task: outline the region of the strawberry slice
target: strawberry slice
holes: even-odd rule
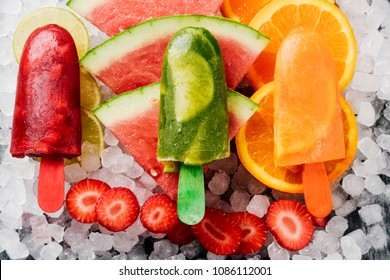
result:
[[[231,219],[229,215],[225,213],[218,209],[206,208],[205,215],[203,219],[197,224],[192,226],[193,233],[200,243],[209,251],[215,254],[220,255],[226,255],[234,253],[238,248],[240,244],[241,236],[241,230],[239,226]]]
[[[270,205],[266,217],[266,223],[270,231],[274,236],[279,244],[281,246],[288,250],[295,251],[304,248],[311,241],[314,231],[314,226],[311,215],[307,210],[304,204],[298,201],[292,200],[277,200]]]
[[[250,254],[259,251],[263,245],[265,243],[268,231],[265,223],[262,219],[257,216],[247,212],[238,212],[230,214],[230,215],[234,222],[240,227],[242,232],[241,237],[241,242],[239,247],[235,252],[235,254]]]
[[[141,209],[140,219],[144,227],[150,231],[156,233],[165,233],[169,231],[174,225],[178,220],[176,203],[168,196],[165,194],[158,194],[148,198],[143,205]]]
[[[96,204],[101,195],[111,189],[109,185],[99,180],[91,179],[84,179],[71,187],[68,192],[66,196],[66,207],[70,215],[75,219],[80,222],[85,223],[92,223],[97,221],[95,211]]]
[[[96,206],[96,211],[97,219],[98,223],[107,229],[114,232],[121,231],[127,228],[134,223],[138,216],[139,210],[139,205],[136,197],[133,192],[129,189],[122,187],[115,187],[104,193],[99,199]]]
[[[195,238],[190,225],[185,224],[178,219],[174,226],[167,232],[167,236],[170,241],[174,244],[181,245],[185,245],[189,243],[195,239]]]

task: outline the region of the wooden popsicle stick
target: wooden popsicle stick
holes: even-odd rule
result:
[[[332,209],[332,199],[329,181],[327,175],[323,162],[317,163],[311,163],[305,164],[302,173],[302,177],[304,188],[304,195],[306,206],[309,212],[315,217],[323,218],[329,215]]]
[[[38,184],[38,203],[41,209],[45,212],[55,212],[59,210],[62,206],[64,202],[64,161],[62,156],[52,155],[41,156],[40,171],[39,170]]]
[[[178,214],[179,219],[184,223],[189,225],[193,225],[199,223],[204,216],[205,212],[205,200],[204,181],[203,170],[202,166],[192,166],[181,164],[179,176],[177,208]]]

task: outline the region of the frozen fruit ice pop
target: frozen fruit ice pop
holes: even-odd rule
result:
[[[276,164],[281,166],[328,161],[345,157],[344,135],[341,115],[340,96],[335,65],[331,51],[325,39],[319,33],[304,31],[294,31],[284,39],[278,52],[275,69],[274,123],[275,155]]]
[[[276,164],[282,166],[290,166],[303,165],[302,176],[306,206],[309,212],[315,217],[326,217],[332,211],[332,200],[329,181],[323,162],[338,159],[345,157],[345,151],[344,136],[337,76],[335,64],[331,50],[326,41],[321,34],[311,31],[298,30],[290,33],[283,41],[278,51],[275,68],[274,113],[274,138],[275,142],[274,151]]]
[[[80,71],[76,47],[72,37],[66,29],[54,24],[49,24],[33,31],[26,41],[21,58],[18,76],[10,152],[15,157],[41,157],[40,169],[38,183],[38,203],[45,212],[54,212],[61,208],[64,201],[64,157],[69,158],[79,156],[81,152],[81,139],[82,135],[81,128],[80,103]]]
[[[178,161],[190,165],[201,165],[209,163],[215,160],[229,156],[230,151],[228,129],[228,118],[226,96],[226,88],[223,65],[219,45],[211,33],[205,29],[190,27],[178,31],[168,45],[165,55],[162,72],[162,78],[160,87],[160,107],[158,149],[157,153],[159,161]]]
[[[60,26],[52,24],[36,29],[26,41],[21,58],[18,77],[10,152],[15,157],[21,157],[28,156],[37,157],[45,155],[60,155],[64,157],[74,157],[80,155],[81,149],[80,89],[79,66],[75,44],[69,32]]]
[[[204,217],[205,209],[204,179],[202,165],[206,164],[218,159],[228,157],[230,153],[226,88],[223,62],[219,46],[213,35],[205,28],[188,27],[180,30],[174,35],[166,49],[162,71],[162,77],[160,85],[160,104],[157,158],[167,166],[167,162],[180,162],[180,172],[179,176],[177,209],[179,219],[186,224],[197,224]]]

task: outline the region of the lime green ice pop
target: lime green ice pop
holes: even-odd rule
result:
[[[215,160],[228,157],[230,152],[228,126],[228,117],[226,95],[226,87],[223,61],[218,43],[212,34],[204,28],[192,27],[186,27],[177,32],[171,40],[166,50],[163,64],[160,93],[160,105],[159,128],[157,156],[159,161],[165,162],[167,166],[174,166],[174,162],[181,162],[179,179],[178,202],[178,215],[183,222],[189,224],[196,224],[203,218],[205,205],[204,200],[203,166]]]

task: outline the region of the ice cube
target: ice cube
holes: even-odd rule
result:
[[[318,260],[322,259],[322,254],[320,250],[315,246],[311,243],[309,245],[302,249],[298,251],[299,253],[299,254],[311,257],[313,259]]]
[[[212,170],[223,172],[227,174],[233,174],[236,172],[238,165],[238,161],[237,156],[235,153],[231,153],[229,157],[223,159],[217,160],[211,163],[209,167],[211,171]]]
[[[116,173],[123,173],[127,171],[133,163],[134,159],[130,156],[126,154],[122,154],[120,155],[119,155],[115,163],[112,165],[110,167],[111,172]]]
[[[234,190],[245,190],[247,189],[252,194],[261,194],[266,191],[266,187],[249,173],[242,164],[238,167],[238,168],[232,179],[231,186]]]
[[[347,260],[360,260],[361,258],[361,250],[360,248],[353,237],[349,236],[345,236],[341,237],[340,241],[342,252],[344,256]]]
[[[63,249],[63,250],[58,257],[59,260],[76,260],[77,258],[77,254],[75,254],[70,248],[67,248]]]
[[[58,258],[61,253],[63,249],[61,245],[58,243],[53,241],[44,246],[41,250],[40,255],[42,260],[54,260]]]
[[[348,196],[349,195],[340,188],[336,188],[332,193],[332,201],[333,209],[337,209],[341,207],[345,202]]]
[[[82,248],[77,254],[79,260],[92,260],[96,259],[96,255],[94,251],[92,249],[88,248]]]
[[[234,191],[230,197],[230,203],[232,207],[232,209],[236,212],[241,211],[245,211],[250,201],[250,196],[247,192],[243,191]]]
[[[367,55],[359,55],[357,59],[355,72],[356,71],[368,73],[370,73],[373,71],[374,67],[374,61],[372,57]]]
[[[349,235],[346,236],[351,236],[356,242],[360,248],[361,249],[361,253],[362,255],[367,254],[371,247],[371,245],[367,237],[364,233],[362,229],[357,229],[353,231],[347,234]]]
[[[12,245],[6,248],[6,252],[10,259],[16,260],[17,259],[24,259],[28,257],[29,253],[27,246],[23,243],[19,242],[17,243]]]
[[[106,251],[110,250],[113,246],[114,241],[114,237],[110,235],[107,235],[96,232],[91,232],[89,235],[90,245],[92,250],[95,251]]]
[[[358,207],[362,207],[367,205],[372,204],[375,202],[376,198],[376,196],[365,190],[364,190],[360,196],[356,198],[357,206]]]
[[[352,80],[351,87],[352,89],[361,91],[372,92],[379,90],[381,86],[382,77],[378,75],[376,75],[369,73],[359,72],[355,72],[354,76]]]
[[[182,253],[180,253],[176,255],[169,258],[167,259],[170,260],[186,260],[186,258],[184,254]]]
[[[212,178],[208,184],[208,187],[211,192],[217,195],[221,195],[224,193],[225,193],[229,186],[230,182],[230,178],[226,173],[222,172],[217,172]]]
[[[87,174],[85,170],[81,168],[80,164],[78,163],[75,163],[67,165],[64,167],[65,175],[65,180],[70,183],[76,183],[86,178],[87,178]]]
[[[142,244],[138,244],[134,246],[131,251],[127,253],[127,259],[132,260],[146,260],[147,258],[147,254],[146,256],[145,250]]]
[[[119,141],[112,133],[108,128],[105,128],[104,133],[104,141],[108,144],[106,145],[113,146],[117,146],[119,142]]]
[[[292,256],[292,260],[312,260],[312,258],[308,256],[297,254],[296,254]]]
[[[361,102],[358,115],[357,118],[357,122],[363,125],[367,126],[371,126],[375,123],[376,119],[376,115],[375,110],[371,103],[369,102],[363,101],[365,102]]]
[[[388,151],[390,151],[390,135],[386,134],[381,134],[383,135],[379,135],[376,140],[379,146],[384,149]]]
[[[212,207],[215,203],[215,202],[219,200],[220,198],[219,196],[213,193],[209,190],[206,190],[205,193],[205,201],[206,207],[211,207],[212,209]]]
[[[387,243],[387,235],[385,230],[378,224],[376,224],[370,228],[368,233],[367,236],[368,241],[372,244],[373,248],[378,249],[376,250],[381,249],[385,247]]]
[[[268,208],[270,205],[270,200],[268,196],[262,195],[256,195],[254,196],[253,196],[248,205],[246,209],[246,211],[255,215],[261,218],[267,213]]]
[[[353,197],[356,197],[360,195],[363,191],[365,187],[365,182],[364,178],[361,177],[354,174],[348,174],[343,178],[342,183],[342,187],[344,191]]]
[[[142,167],[136,162],[134,161],[133,163],[125,173],[125,175],[126,175],[133,179],[138,178],[144,173],[144,171]]]
[[[385,188],[385,184],[382,180],[378,175],[370,175],[366,177],[365,182],[365,188],[371,193],[375,195],[379,195],[379,194],[383,193],[383,192]]]
[[[339,241],[337,237],[332,234],[329,233],[324,231],[317,231],[314,236],[313,241],[313,245],[321,251],[326,254],[330,254],[336,252],[339,246]]]
[[[177,254],[179,250],[179,249],[178,245],[174,244],[172,244],[169,240],[165,239],[164,239],[154,243],[154,247],[153,245],[154,251],[150,254],[149,259],[152,260],[162,260],[167,259]]]
[[[381,49],[384,39],[383,35],[377,30],[369,30],[366,35],[362,41],[360,45],[360,52],[363,54],[371,56],[377,56],[379,53]]]
[[[341,216],[344,217],[348,215],[357,209],[357,204],[355,200],[347,200],[342,206],[337,209],[336,209],[335,213],[337,216]]]
[[[387,57],[379,56],[375,58],[375,61],[373,73],[376,75],[390,75],[390,57]]]
[[[123,153],[121,149],[117,146],[111,146],[101,151],[101,158],[102,166],[106,168],[109,168],[115,164],[119,158]]]
[[[22,3],[21,0],[2,0],[0,4],[0,10],[2,13],[9,14],[15,14],[15,15],[20,13],[22,7]]]
[[[370,225],[381,222],[383,219],[382,211],[382,207],[378,204],[372,204],[364,206],[358,211],[361,219],[365,224]]]
[[[378,144],[375,141],[369,137],[362,137],[358,142],[358,147],[359,149],[366,158],[370,158],[371,159],[376,157],[380,155],[382,151]]]
[[[180,251],[184,254],[186,258],[191,260],[192,259],[196,258],[200,253],[202,249],[201,245],[200,244],[197,240],[193,240],[193,241],[187,244],[180,247]]]
[[[54,240],[58,242],[62,242],[63,241],[64,233],[64,228],[61,226],[57,224],[48,224],[47,226],[47,230],[49,234]]]
[[[113,235],[113,247],[116,251],[121,252],[128,252],[139,242],[139,238],[137,237],[130,236],[127,232],[118,232]]]
[[[144,172],[139,179],[139,181],[142,185],[143,188],[150,191],[154,190],[157,186],[157,184],[153,177],[148,174],[149,173]]]
[[[7,228],[0,229],[0,248],[6,249],[9,247],[17,245],[19,242],[19,234],[13,229],[6,227]]]
[[[325,228],[326,231],[338,237],[342,236],[344,233],[348,228],[348,220],[343,217],[339,216],[333,216],[328,222]]]
[[[267,249],[269,257],[272,260],[290,260],[289,251],[280,246],[276,241],[274,241],[269,245],[268,245]]]
[[[137,237],[147,231],[141,222],[139,216],[136,221],[128,228],[125,230],[127,234],[131,237]]]

